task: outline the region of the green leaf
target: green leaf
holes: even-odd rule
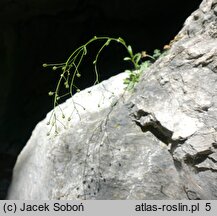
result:
[[[155,58],[159,58],[161,55],[162,54],[160,50],[159,49],[155,49],[153,53],[154,53],[153,56]]]
[[[155,48],[154,53],[160,53],[162,52],[158,49],[156,49]]]
[[[138,54],[135,54],[133,58],[136,64],[138,64],[141,58],[141,53],[136,53]]]
[[[133,53],[132,48],[129,44],[127,48],[127,49],[130,55],[133,56]]]
[[[141,64],[141,69],[143,69],[143,70],[148,68],[150,65],[151,64],[149,60],[146,61]]]
[[[127,61],[131,61],[131,58],[130,57],[126,57],[122,60]]]
[[[129,84],[130,82],[130,80],[126,78],[125,80],[124,78],[124,84]]]
[[[141,57],[141,53],[136,53],[133,58],[135,59],[136,58]]]
[[[132,82],[130,82],[127,88],[128,90],[132,90],[135,84]]]

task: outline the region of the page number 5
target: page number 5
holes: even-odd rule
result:
[[[210,211],[211,209],[211,203],[206,203],[205,208],[206,211]]]

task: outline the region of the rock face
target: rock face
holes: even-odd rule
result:
[[[47,138],[46,133],[49,128],[46,124],[49,118],[49,113],[46,119],[38,124],[26,146],[18,158],[14,171],[13,180],[8,196],[9,199],[217,199],[217,85],[217,8],[217,0],[204,0],[199,9],[192,14],[186,21],[184,26],[171,45],[171,49],[166,56],[160,59],[145,72],[140,82],[131,94],[124,92],[122,81],[125,74],[121,74],[92,88],[90,94],[88,89],[76,95],[72,99],[61,105],[63,110],[66,114],[77,107],[73,120],[64,130],[60,123],[58,126],[61,133],[55,137]],[[82,107],[86,108],[85,112]]]

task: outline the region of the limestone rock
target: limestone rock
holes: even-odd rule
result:
[[[61,132],[58,136],[48,139],[46,135],[47,127],[46,123],[50,115],[36,127],[31,138],[20,155],[15,166],[13,180],[8,197],[10,199],[145,199],[217,199],[217,189],[216,185],[217,173],[216,155],[217,151],[217,99],[216,95],[217,91],[217,33],[216,0],[204,0],[199,9],[192,14],[186,21],[184,26],[177,36],[168,54],[159,60],[147,70],[131,95],[125,93],[123,89],[123,73],[91,89],[93,96],[87,96],[89,89],[82,92],[60,106],[67,115],[74,110],[74,120],[64,129],[60,124],[57,129]],[[86,110],[81,109],[87,106]]]

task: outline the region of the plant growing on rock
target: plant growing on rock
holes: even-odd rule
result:
[[[126,70],[127,73],[128,71],[129,76],[124,80],[124,84],[126,84],[126,89],[128,90],[132,90],[137,83],[138,83],[143,72],[146,69],[160,57],[164,55],[165,53],[166,52],[162,52],[158,49],[155,49],[153,53],[153,55],[149,55],[144,51],[140,53],[133,55],[136,60],[137,66],[135,69],[136,70]],[[140,63],[140,60],[143,58],[148,58],[148,60],[143,61],[145,62]],[[128,57],[126,57],[123,59],[127,61],[130,60]]]
[[[97,41],[102,43],[102,45],[98,51],[93,61],[95,76],[95,80],[94,85],[99,83],[99,74],[97,66],[98,61],[100,55],[106,46],[107,47],[111,42],[115,42],[123,46],[127,50],[128,56],[123,59],[132,63],[134,70],[128,70],[129,76],[123,82],[127,85],[126,89],[129,90],[133,89],[134,85],[139,81],[142,71],[146,68],[160,56],[163,54],[159,50],[155,50],[152,56],[148,55],[146,52],[138,53],[134,54],[131,46],[126,44],[126,42],[121,38],[103,37],[99,37],[95,36],[87,42],[79,47],[74,51],[72,53],[66,61],[66,62],[55,64],[43,64],[43,67],[51,67],[55,71],[60,71],[60,76],[55,89],[51,91],[47,94],[53,98],[53,110],[50,119],[50,121],[46,124],[51,125],[50,131],[48,133],[49,136],[54,127],[56,135],[58,133],[57,124],[56,126],[57,121],[61,123],[61,121],[57,118],[56,109],[60,109],[62,113],[62,118],[66,117],[60,107],[59,104],[60,99],[64,98],[68,96],[72,96],[75,91],[78,92],[80,91],[79,87],[75,84],[77,79],[78,79],[83,75],[80,71],[80,66],[84,58],[87,54],[89,45]],[[147,60],[141,64],[141,58],[147,58],[151,60]],[[71,121],[71,116],[69,116],[67,121]]]

